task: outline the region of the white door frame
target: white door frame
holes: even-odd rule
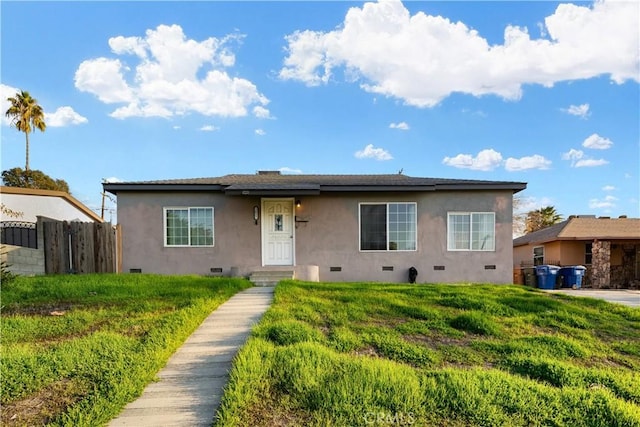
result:
[[[261,242],[262,266],[276,265],[295,266],[295,209],[294,198],[282,198],[275,197],[271,198],[261,198]],[[285,230],[288,225],[290,231],[291,245],[291,254],[289,263],[281,264],[268,263],[267,250],[267,246],[268,242],[267,233],[271,224],[269,221],[269,216],[266,211],[265,206],[269,202],[281,202],[289,204],[291,214],[288,224],[284,224]]]

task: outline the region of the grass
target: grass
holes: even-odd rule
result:
[[[25,425],[92,426],[105,424],[142,391],[172,354],[197,327],[211,311],[238,291],[250,286],[246,280],[195,276],[136,275],[82,275],[46,276],[29,278],[19,277],[10,283],[3,283],[1,305],[2,360],[0,367],[2,417],[0,425]]]
[[[273,304],[237,356],[219,413],[219,426],[357,426],[380,425],[459,426],[640,426],[640,311],[602,301],[541,293],[534,289],[515,286],[470,285],[317,284],[291,281],[278,284]]]

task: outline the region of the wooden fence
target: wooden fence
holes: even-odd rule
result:
[[[119,271],[119,253],[117,249],[120,231],[118,226],[115,227],[109,223],[101,223],[57,221],[46,220],[43,224],[45,267],[45,274],[84,273],[109,273]]]

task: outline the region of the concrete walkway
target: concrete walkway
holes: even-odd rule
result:
[[[636,290],[621,289],[615,290],[608,290],[584,288],[574,290],[572,289],[566,289],[548,290],[549,293],[560,293],[573,296],[594,298],[601,299],[611,302],[625,305],[636,308],[640,308],[640,291]]]
[[[115,427],[124,426],[144,427],[149,426],[164,426],[207,427],[211,426],[222,397],[223,390],[228,380],[233,358],[249,336],[252,326],[257,323],[272,302],[274,287],[254,287],[238,293],[221,305],[211,314],[204,321],[169,360],[167,364],[158,374],[159,381],[149,384],[139,398],[126,406],[119,416],[112,420],[109,426]]]

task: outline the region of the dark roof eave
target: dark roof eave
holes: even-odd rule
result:
[[[120,191],[134,192],[155,191],[223,191],[225,186],[217,184],[165,184],[151,183],[147,184],[139,183],[134,184],[122,183],[103,183],[103,189],[113,194],[116,194]]]
[[[514,183],[488,183],[466,184],[436,184],[436,190],[440,191],[444,190],[449,191],[463,191],[496,190],[511,190],[515,193],[526,189],[527,184],[525,183],[512,182]]]
[[[224,191],[225,195],[236,196],[292,196],[315,195],[319,195],[321,191],[310,189],[290,189],[256,189],[252,190],[248,189],[242,190],[236,189],[226,190]]]
[[[435,187],[432,185],[321,185],[321,192],[379,192],[402,191],[419,192],[430,191],[434,191]]]

